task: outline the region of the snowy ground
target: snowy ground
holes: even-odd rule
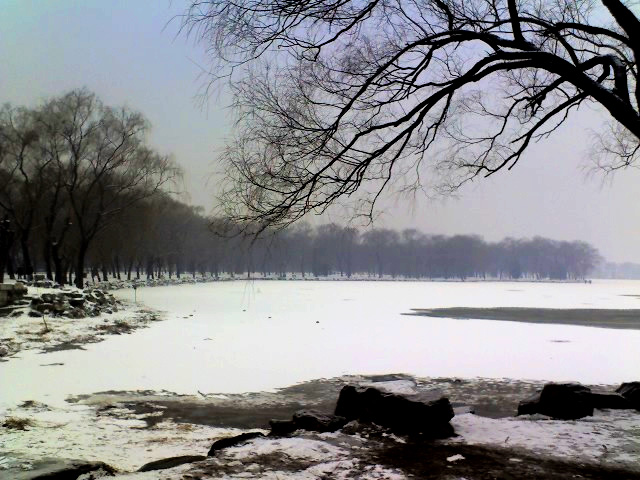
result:
[[[5,362],[17,357],[16,353],[31,350],[39,352],[48,352],[64,350],[83,349],[85,344],[100,342],[110,335],[127,333],[146,326],[150,323],[159,319],[159,315],[155,312],[146,308],[133,305],[127,303],[111,313],[104,312],[98,316],[73,319],[63,316],[57,316],[46,314],[41,317],[32,317],[28,315],[29,307],[24,307],[14,310],[12,315],[0,316],[0,344],[8,347],[10,354],[0,359]],[[60,290],[29,287],[30,292],[36,290],[38,294],[47,293],[56,293]]]
[[[0,420],[10,418],[26,420],[25,430],[5,429],[0,439],[0,474],[27,467],[40,457],[64,457],[103,461],[128,472],[151,460],[185,454],[205,454],[214,439],[264,425],[232,425],[162,414],[174,408],[156,395],[184,402],[193,410],[216,401],[237,403],[242,392],[265,392],[241,398],[257,400],[246,411],[273,413],[271,401],[280,402],[277,389],[313,379],[340,377],[345,375],[401,372],[420,377],[501,378],[582,382],[588,384],[615,384],[638,379],[640,331],[584,327],[444,319],[405,316],[413,308],[460,307],[640,308],[640,282],[596,282],[592,284],[387,282],[234,282],[137,289],[138,305],[164,311],[165,321],[127,335],[111,336],[105,341],[84,346],[85,350],[65,350],[44,354],[27,349],[0,365]],[[520,419],[495,419],[460,414],[452,422],[461,437],[454,441],[466,445],[489,445],[603,465],[640,465],[640,418],[636,412],[604,412],[591,419],[572,422]],[[239,447],[199,466],[181,466],[166,472],[162,478],[244,478],[317,478],[325,474],[337,479],[357,470],[363,478],[405,478],[401,468],[391,465],[372,467],[371,452],[357,455],[367,447],[339,435],[331,439],[305,434],[296,441],[255,440],[251,447]],[[269,457],[269,448],[298,466],[291,472],[274,460],[269,468],[251,467],[255,456]],[[80,320],[54,326],[54,331],[96,327],[91,321]],[[287,400],[288,408],[310,404],[320,388],[314,394]],[[476,381],[491,395],[495,386],[511,382]],[[28,326],[2,325],[18,335]],[[116,292],[123,300],[133,301],[133,291]],[[133,474],[123,478],[159,478],[157,474]],[[518,384],[524,398],[533,384]],[[36,335],[39,319],[34,319],[30,335]],[[444,389],[451,399],[455,384]],[[116,392],[133,392],[131,400]]]
[[[125,479],[242,478],[321,478],[323,473],[333,478],[409,478],[402,466],[377,457],[386,450],[405,447],[411,440],[385,434],[379,437],[364,434],[350,435],[339,432],[332,434],[297,433],[294,437],[281,439],[264,438],[222,451],[215,458],[158,472],[131,473],[147,462],[182,455],[205,455],[214,440],[249,430],[263,430],[266,421],[260,418],[260,412],[266,410],[275,418],[285,418],[301,404],[327,410],[333,406],[340,384],[357,383],[404,394],[435,391],[445,392],[453,402],[474,404],[488,395],[514,410],[518,399],[533,386],[517,382],[480,380],[452,381],[408,378],[381,382],[379,378],[345,377],[331,380],[312,382],[271,393],[185,397],[165,393],[116,392],[76,397],[64,407],[57,408],[31,402],[17,406],[6,413],[13,418],[30,419],[26,430],[6,429],[0,440],[0,474],[27,470],[37,465],[40,458],[69,457],[91,461],[99,460],[118,468]],[[554,421],[543,417],[491,418],[465,413],[458,413],[451,422],[459,437],[437,443],[436,460],[469,463],[467,451],[470,445],[489,448],[511,464],[529,458],[548,458],[601,468],[617,468],[640,474],[640,413],[633,411],[597,411],[594,417],[575,421]],[[245,418],[243,428],[223,425],[236,420],[231,415]]]

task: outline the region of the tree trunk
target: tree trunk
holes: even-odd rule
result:
[[[49,280],[54,280],[52,269],[51,258],[51,243],[47,236],[47,241],[45,242],[44,247],[43,256],[45,264],[46,275]]]
[[[84,288],[84,273],[85,259],[88,248],[88,242],[84,241],[81,241],[79,246],[75,270],[75,284],[77,288]]]
[[[121,280],[120,264],[118,255],[115,255],[114,261],[115,265],[116,277],[118,280]]]
[[[131,279],[131,274],[133,267],[133,259],[131,258],[127,267],[127,280],[130,281]]]
[[[7,274],[8,274],[10,279],[15,280],[15,272],[12,255],[8,255],[6,264]]]
[[[0,283],[4,283],[5,268],[9,274],[10,256],[10,251],[12,240],[12,232],[10,232],[8,228],[4,227],[4,225],[0,224],[0,228],[3,228],[0,231]]]
[[[32,280],[34,271],[32,261],[30,256],[28,240],[29,240],[29,231],[21,233],[23,234],[20,237],[20,242],[23,256],[24,270],[27,279]]]
[[[62,266],[62,261],[59,255],[59,244],[56,242],[52,242],[51,247],[51,255],[53,260],[55,272],[55,282],[61,285],[66,284],[66,268]]]

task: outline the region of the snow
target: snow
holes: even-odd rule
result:
[[[584,462],[606,464],[613,466],[637,467],[640,463],[640,412],[633,410],[596,410],[594,416],[572,421],[553,420],[540,416],[525,416],[512,418],[492,419],[471,414],[456,415],[450,422],[459,436],[449,441],[474,445],[489,445],[520,449],[538,455],[547,455]]]
[[[22,460],[23,452],[37,452],[38,456],[61,456],[101,461],[131,471],[150,461],[178,455],[206,453],[213,440],[240,431],[164,421],[145,429],[144,417],[118,408],[116,395],[93,395],[89,403],[68,404],[67,396],[103,392],[164,391],[196,396],[208,402],[229,401],[225,394],[271,391],[307,380],[365,374],[406,373],[417,377],[504,378],[550,381],[578,381],[589,384],[612,384],[638,379],[640,331],[555,325],[406,316],[412,308],[463,307],[640,308],[638,281],[596,281],[592,284],[500,282],[474,283],[432,282],[385,282],[232,281],[214,283],[137,289],[138,306],[117,313],[129,319],[137,308],[161,309],[166,320],[127,335],[108,336],[105,341],[83,345],[85,350],[58,351],[42,355],[28,342],[17,356],[0,363],[0,417],[28,418],[34,424],[25,431],[4,430],[0,442],[0,470]],[[461,441],[471,444],[490,444],[577,459],[634,465],[640,461],[640,415],[636,412],[599,412],[594,418],[569,423],[525,418],[493,420],[468,414],[458,415],[452,421]],[[242,469],[223,478],[347,478],[355,467],[348,448],[330,437],[262,439],[225,451],[231,461],[242,461]],[[277,451],[313,464],[299,472],[250,470],[251,456]],[[47,320],[56,341],[88,332],[104,319]],[[41,319],[1,318],[0,339],[40,329]],[[375,381],[375,387],[410,396],[418,391],[412,380]],[[364,472],[360,478],[405,478],[401,473],[373,465]],[[112,415],[96,415],[96,408],[116,402]],[[151,472],[121,476],[134,479],[158,478]],[[115,292],[121,299],[133,302],[133,290]],[[167,478],[180,478],[185,466],[173,468]],[[26,400],[42,403],[20,406]]]
[[[248,442],[244,445],[229,450],[229,455],[236,459],[246,460],[252,456],[266,455],[278,452],[293,458],[309,459],[319,461],[330,459],[334,459],[346,456],[347,452],[341,448],[333,446],[323,441],[301,438],[278,438],[280,439],[259,440],[255,440]]]
[[[164,458],[181,455],[206,454],[214,439],[241,433],[236,429],[217,428],[192,424],[176,424],[172,422],[161,422],[148,429],[143,419],[150,414],[135,415],[124,409],[110,409],[107,414],[96,414],[95,405],[68,404],[63,408],[41,405],[34,408],[17,406],[4,412],[6,416],[17,418],[29,418],[32,424],[25,430],[3,429],[0,438],[0,451],[5,458],[4,467],[0,464],[0,478],[2,478],[2,469],[13,466],[25,452],[37,453],[37,458],[60,457],[94,461],[98,460],[125,470],[134,470],[149,462]]]
[[[459,454],[457,454],[446,458],[447,461],[450,462],[454,462],[462,460],[466,459],[465,458],[465,457]]]
[[[508,322],[439,319],[401,315],[413,308],[461,306],[519,306],[619,308],[640,307],[639,299],[623,295],[640,291],[640,282],[601,281],[592,284],[388,282],[314,282],[238,281],[138,289],[138,303],[164,311],[167,320],[131,334],[112,337],[107,341],[85,346],[86,351],[71,350],[51,353],[44,357],[34,352],[21,352],[20,357],[0,365],[0,406],[30,399],[58,403],[68,395],[113,390],[166,390],[183,394],[265,391],[316,378],[330,378],[352,373],[369,374],[402,372],[422,377],[513,378],[611,384],[635,379],[640,358],[640,331]],[[117,291],[120,297],[132,301],[133,291]],[[41,367],[44,363],[63,366]]]
[[[391,381],[371,382],[360,382],[361,386],[366,387],[373,387],[381,391],[394,394],[408,396],[417,394],[419,392],[416,388],[416,382],[409,380],[395,380]]]
[[[242,478],[314,480],[320,478],[345,479],[354,477],[366,480],[384,479],[403,480],[407,477],[398,471],[378,465],[368,465],[352,455],[351,449],[361,449],[364,440],[338,433],[320,435],[302,432],[297,436],[289,438],[262,438],[253,440],[239,446],[227,448],[203,462],[204,471],[210,473],[202,478],[238,479]],[[162,471],[162,478],[173,479],[184,478],[185,466]],[[158,472],[155,477],[145,473],[134,473],[117,476],[119,480],[157,478]],[[283,462],[289,467],[296,464],[299,468],[288,468],[284,471],[278,467]],[[189,474],[194,478],[201,478],[196,466],[196,471],[190,470]],[[217,466],[222,469],[211,474],[211,466]],[[351,444],[340,440],[348,439]],[[339,442],[343,446],[335,446]]]
[[[20,351],[31,350],[40,350],[66,343],[73,343],[79,345],[88,342],[93,342],[103,340],[107,329],[121,322],[136,328],[146,324],[150,321],[150,312],[141,308],[133,308],[129,306],[109,314],[105,313],[99,316],[79,319],[72,319],[61,316],[46,315],[42,317],[29,317],[27,308],[19,309],[22,315],[2,317],[0,321],[0,342],[10,340],[15,344]],[[60,290],[38,288],[41,294],[45,289],[50,291],[46,293],[56,293]]]

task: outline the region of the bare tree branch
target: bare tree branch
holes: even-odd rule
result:
[[[423,190],[423,179],[437,191],[451,191],[481,175],[493,174],[504,168],[513,168],[533,142],[542,141],[558,130],[582,103],[598,103],[625,134],[625,141],[603,142],[611,166],[630,165],[635,161],[640,130],[637,77],[638,17],[619,0],[603,0],[598,6],[589,1],[549,0],[315,0],[311,2],[290,2],[286,0],[212,0],[193,2],[183,18],[183,31],[203,42],[216,66],[213,81],[229,77],[237,116],[236,135],[221,156],[228,177],[222,196],[228,216],[246,224],[254,222],[263,227],[289,224],[309,213],[320,213],[346,197],[355,201],[370,218],[377,199],[400,178],[406,189]]]

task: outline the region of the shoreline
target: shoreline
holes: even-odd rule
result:
[[[228,274],[223,274],[217,277],[183,275],[179,278],[159,278],[122,280],[113,277],[106,281],[93,281],[87,282],[86,288],[92,289],[97,288],[111,291],[125,289],[148,287],[191,285],[207,283],[238,281],[324,282],[370,282],[377,283],[381,282],[398,283],[488,283],[507,284],[511,283],[522,284],[590,284],[594,281],[635,281],[639,279],[629,279],[593,278],[585,280],[565,279],[536,279],[530,278],[512,279],[490,278],[468,278],[464,279],[454,278],[415,278],[383,276],[382,278],[375,276],[353,275],[349,277],[337,274],[325,276],[315,276],[311,274],[304,276],[288,273],[285,278],[274,274],[265,276],[258,274],[247,277],[246,274],[232,276]],[[4,283],[21,282],[30,288],[77,288],[71,284],[57,287],[49,280],[42,282],[34,282],[23,279],[14,279]],[[46,283],[47,287],[37,285],[37,283]],[[637,296],[632,294],[628,296]]]
[[[189,478],[248,478],[308,478],[307,474],[318,469],[339,473],[345,477],[402,479],[425,475],[437,479],[449,479],[453,470],[461,478],[474,472],[481,477],[496,469],[512,474],[512,478],[568,478],[577,473],[585,478],[638,478],[637,452],[633,439],[640,412],[604,410],[591,417],[576,421],[560,421],[534,416],[514,417],[517,402],[542,385],[514,380],[438,378],[419,378],[401,374],[372,376],[350,376],[304,382],[271,392],[229,395],[209,393],[192,396],[158,392],[106,392],[71,397],[62,408],[26,401],[5,413],[26,425],[24,430],[6,429],[4,439],[0,444],[0,474],[16,474],[15,478],[29,478],[29,471],[37,471],[45,458],[55,467],[70,462],[58,456],[60,451],[69,452],[63,457],[78,458],[80,462],[101,462],[114,468],[117,478],[130,479],[164,478],[170,480]],[[299,408],[333,411],[338,392],[344,384],[360,384],[405,394],[447,395],[456,410],[452,423],[458,436],[433,442],[372,430],[356,436],[340,432],[320,434],[300,430],[288,437],[264,437],[223,451],[215,456],[148,474],[134,472],[144,464],[179,455],[204,456],[213,441],[251,431],[267,432],[269,418],[287,418]],[[454,464],[447,459],[459,454],[464,458]],[[381,472],[377,477],[367,475],[374,468]],[[125,451],[120,446],[123,441],[129,446]],[[40,439],[51,439],[45,444],[38,443]],[[469,413],[467,406],[472,407],[477,414]]]

